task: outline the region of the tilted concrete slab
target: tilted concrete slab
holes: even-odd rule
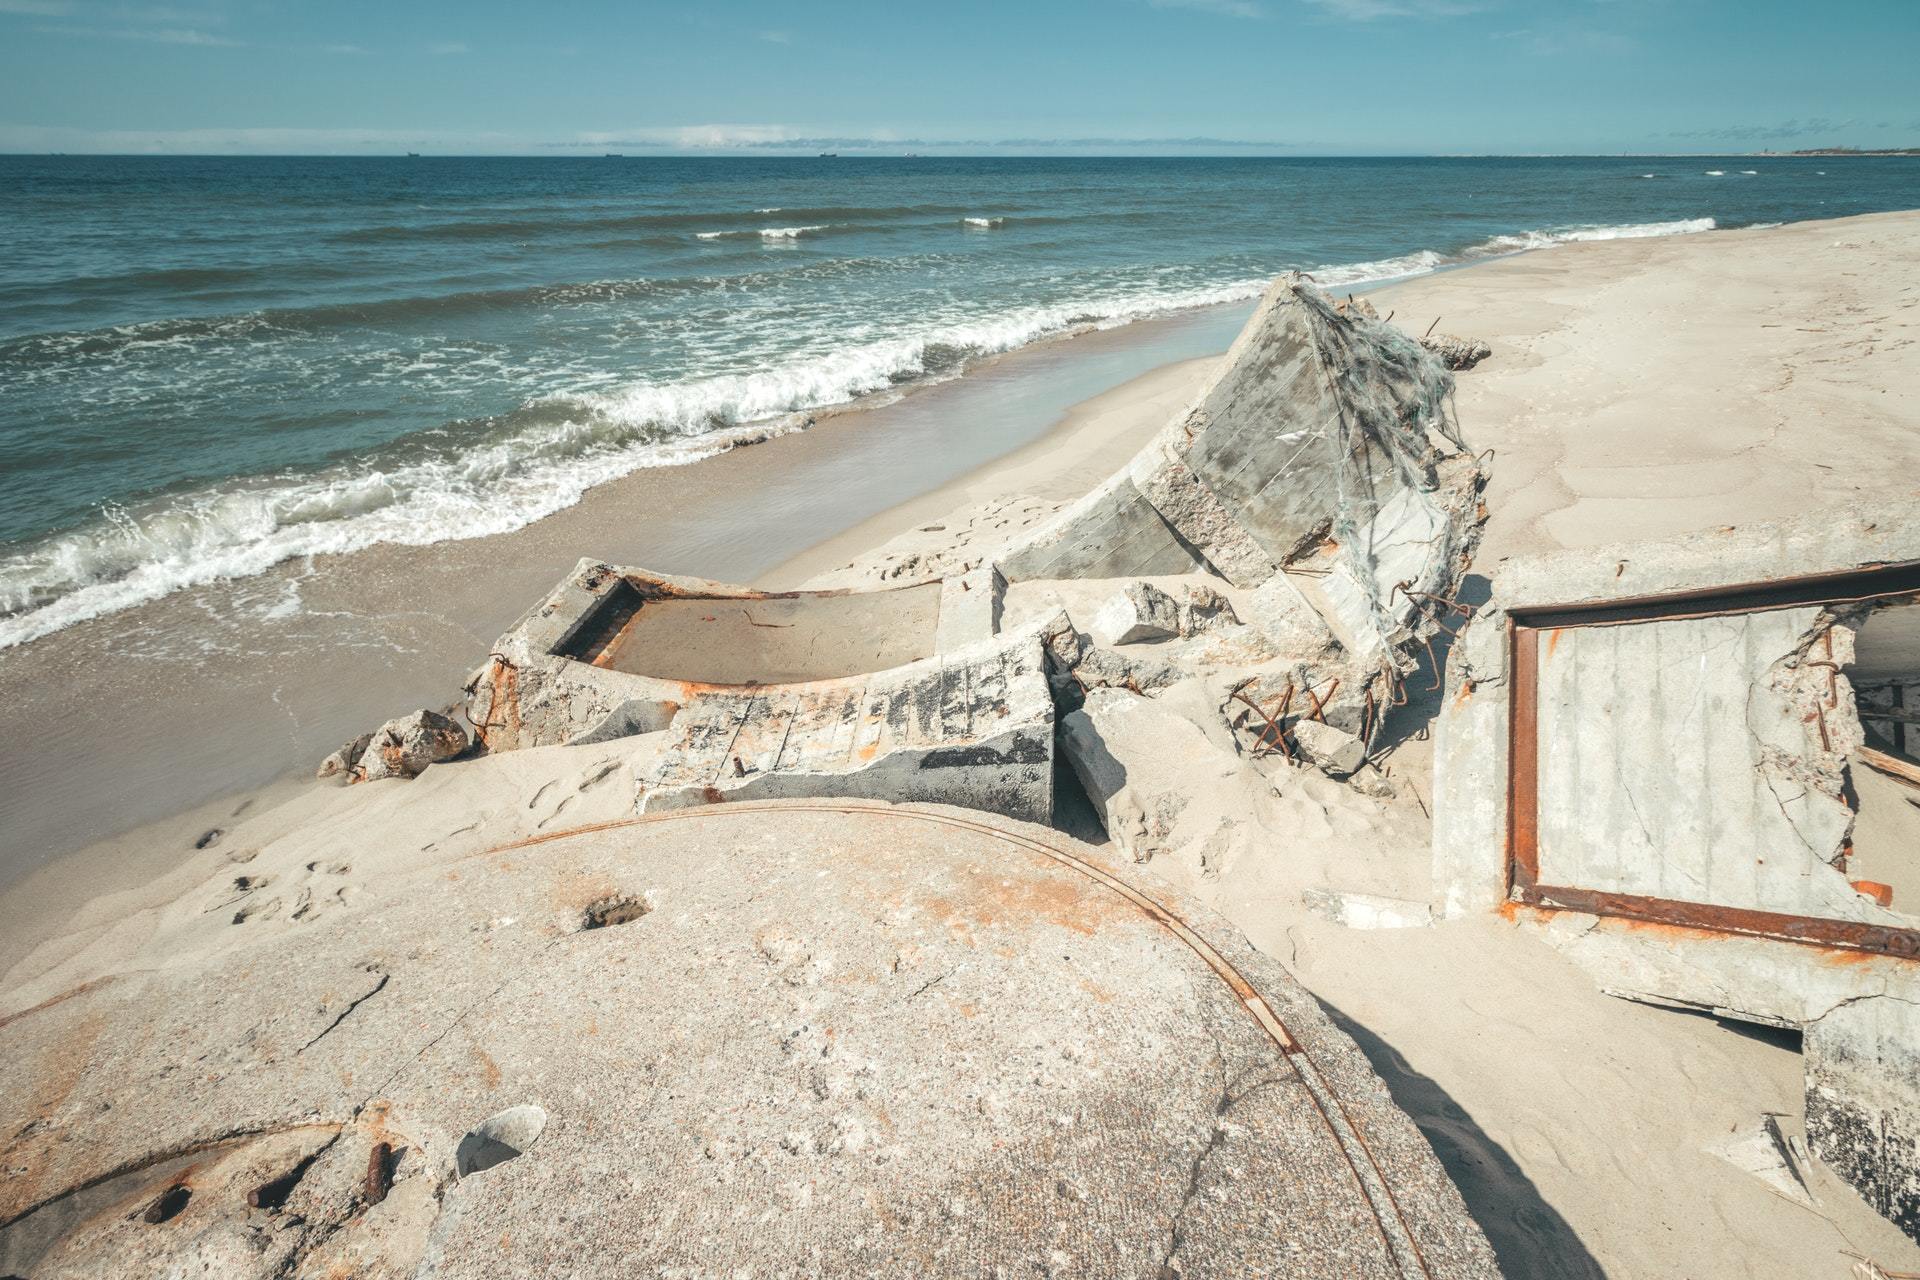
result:
[[[785,802],[693,810],[537,839],[387,884],[381,897],[290,937],[229,952],[205,969],[132,972],[95,982],[0,1024],[0,1268],[36,1277],[206,1271],[223,1275],[954,1275],[1495,1277],[1490,1249],[1416,1127],[1308,993],[1209,911],[1162,883],[1145,889],[1097,851],[1036,828],[947,809]]]
[[[1430,596],[1451,600],[1478,538],[1484,515],[1477,503],[1483,476],[1447,413],[1451,376],[1411,338],[1362,314],[1344,310],[1300,277],[1276,280],[1212,378],[1185,413],[1166,428],[1114,479],[1037,530],[997,561],[1007,579],[1144,576],[1208,569],[1237,586],[1256,587],[1289,566],[1323,580],[1322,605],[1356,661],[1404,671],[1410,646],[1433,629]]]

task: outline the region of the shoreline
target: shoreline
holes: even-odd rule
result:
[[[1804,1203],[1760,1178],[1730,1142],[1772,1116],[1794,1140],[1809,1078],[1798,1038],[1621,998],[1528,926],[1492,911],[1374,931],[1313,909],[1308,890],[1385,892],[1396,903],[1431,901],[1431,744],[1413,733],[1386,760],[1399,794],[1375,800],[1290,769],[1276,775],[1255,843],[1214,863],[1195,840],[1153,853],[1141,875],[1194,893],[1297,979],[1366,1057],[1394,1103],[1413,1118],[1510,1275],[1849,1277],[1869,1258],[1891,1275],[1920,1267],[1920,1247],[1817,1161],[1804,1169]],[[1569,245],[1377,291],[1374,304],[1412,334],[1429,327],[1486,342],[1493,355],[1457,380],[1457,409],[1468,445],[1493,452],[1484,538],[1472,568],[1501,600],[1503,560],[1538,550],[1694,533],[1864,500],[1915,502],[1920,448],[1920,211],[1663,242]],[[61,999],[95,981],[162,971],[146,992],[213,991],[207,1010],[228,1009],[229,976],[318,944],[384,988],[360,946],[441,947],[448,956],[550,945],[532,912],[501,917],[501,901],[473,893],[473,873],[521,871],[505,851],[626,820],[660,743],[641,735],[585,746],[531,747],[433,768],[414,782],[330,787],[294,780],[232,817],[209,805],[60,860],[0,894],[0,952],[10,1009]],[[768,577],[864,577],[997,536],[1010,502],[1046,505],[1109,470],[1209,366],[1204,356],[1159,365],[1099,395],[1073,397],[1028,440],[893,502],[796,553],[766,529],[801,530],[850,454],[796,446],[742,451],[700,517],[752,516],[749,528],[717,527],[668,508],[693,550],[718,545]],[[827,440],[892,442],[868,498],[930,476],[924,457],[963,406],[1006,429],[994,408],[1036,402],[1019,369],[892,418],[890,433],[828,427]],[[487,564],[484,546],[453,567],[423,551],[300,579],[308,598],[369,588],[359,575],[376,570],[420,600],[445,583],[492,588],[545,565]],[[610,867],[649,884],[649,844],[638,838],[605,862],[557,857],[540,869],[542,903],[563,903],[564,931],[609,890]],[[403,975],[370,1015],[414,1028],[432,991]],[[412,896],[435,918],[425,934],[369,928],[363,914]],[[603,522],[677,495],[654,487],[588,514]],[[577,552],[564,537],[515,539],[522,554]],[[450,1055],[436,1080],[503,1065],[483,1053],[478,1068]],[[527,598],[461,598],[469,608],[521,608]],[[832,831],[842,853],[869,847],[843,823]],[[1434,699],[1415,692],[1404,728],[1430,714]],[[331,996],[309,1015],[321,1023],[351,1002]],[[1199,724],[1166,697],[1167,725]],[[472,994],[494,1000],[506,989],[486,977]],[[229,834],[196,850],[197,835],[217,824]],[[1200,773],[1167,776],[1204,791]]]
[[[0,926],[19,916],[17,900],[71,901],[46,873],[84,852],[99,874],[148,864],[123,852],[149,830],[176,851],[191,851],[182,824],[269,790],[303,784],[311,764],[348,737],[412,706],[443,704],[501,630],[584,553],[665,572],[784,587],[819,577],[983,499],[1020,494],[1064,502],[1106,477],[1178,408],[1180,372],[1197,384],[1204,354],[1225,351],[1246,308],[1228,304],[1040,342],[984,361],[964,375],[887,400],[819,415],[814,426],[678,467],[646,469],[589,491],[577,505],[506,535],[418,547],[387,546],[280,566],[258,578],[189,591],[22,646],[0,665],[0,697],[24,712],[26,731],[0,747],[0,773],[20,780],[7,801],[16,862],[0,870]],[[1576,277],[1697,256],[1698,248],[1913,216],[1882,215],[1697,235],[1557,244],[1364,290],[1415,333],[1428,322],[1497,343],[1491,363],[1460,378],[1460,411],[1470,436],[1501,448],[1493,486],[1495,516],[1484,556],[1615,535],[1618,511],[1638,516],[1666,500],[1621,498],[1600,518],[1570,517],[1552,456],[1510,427],[1530,410],[1505,388],[1556,349],[1507,330],[1550,329],[1596,284]],[[1696,493],[1675,495],[1670,523],[1764,499],[1769,511],[1804,495],[1804,482],[1786,478],[1703,507]],[[168,647],[168,631],[190,634],[212,617],[220,631],[193,653]],[[107,722],[69,714],[74,705],[101,710]],[[1539,296],[1556,276],[1566,299]]]
[[[505,534],[417,546],[385,544],[339,555],[284,562],[255,577],[188,589],[112,615],[91,619],[7,651],[0,663],[0,693],[21,729],[1,746],[0,828],[9,833],[0,891],[9,895],[62,856],[135,838],[143,829],[302,779],[338,743],[410,707],[445,705],[499,634],[583,554],[671,573],[753,583],[782,561],[845,533],[848,527],[971,476],[1057,432],[1074,407],[1168,366],[1225,350],[1253,304],[1222,305],[1049,339],[982,360],[964,375],[816,415],[814,425],[678,466],[642,469],[589,490],[576,505]],[[1150,409],[1141,440],[1162,422]]]

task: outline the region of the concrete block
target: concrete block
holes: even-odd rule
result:
[[[1814,1155],[1860,1193],[1880,1213],[1916,1241],[1920,1241],[1920,1001],[1884,996],[1858,999],[1842,1004],[1808,1027],[1804,1037],[1806,1129]]]
[[[1367,762],[1367,745],[1357,737],[1339,728],[1314,720],[1296,720],[1291,726],[1291,734],[1301,755],[1310,763],[1336,778],[1346,777],[1360,770]]]
[[[1181,606],[1171,595],[1148,583],[1134,582],[1114,595],[1097,609],[1089,623],[1089,633],[1096,643],[1107,646],[1155,642],[1175,638],[1181,634]]]
[[[1309,910],[1334,923],[1353,929],[1394,929],[1430,926],[1433,921],[1431,906],[1426,903],[1362,893],[1326,889],[1310,888],[1303,891],[1302,898]]]
[[[936,651],[948,652],[990,639],[1000,631],[1007,582],[996,566],[990,564],[942,580],[936,639]]]

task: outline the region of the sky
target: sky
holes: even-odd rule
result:
[[[559,3],[419,0],[185,0],[165,5],[113,0],[0,0],[0,152],[634,154],[654,153],[1251,154],[1667,153],[1920,145],[1920,0],[889,0],[698,0]]]

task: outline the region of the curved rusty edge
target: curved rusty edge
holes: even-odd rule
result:
[[[452,860],[455,864],[567,839],[655,823],[706,816],[768,812],[820,812],[906,818],[988,834],[1042,856],[1083,875],[1123,898],[1190,948],[1231,991],[1259,1028],[1269,1037],[1307,1091],[1325,1127],[1346,1160],[1399,1274],[1409,1276],[1408,1256],[1420,1275],[1433,1275],[1397,1201],[1340,1096],[1330,1088],[1312,1056],[1245,977],[1231,963],[1168,908],[1099,867],[1032,835],[955,815],[876,802],[860,803],[825,798],[815,801],[766,800],[707,805],[611,820],[532,836],[498,845]],[[0,1026],[88,991],[121,975],[106,975],[0,1021]],[[122,1168],[60,1193],[63,1197],[129,1170]],[[180,1151],[175,1156],[251,1134],[243,1131]],[[1399,1231],[1393,1230],[1380,1209],[1384,1200]]]
[[[0,1017],[0,1030],[18,1020],[42,1011],[71,999],[84,995],[132,974],[151,970],[131,970],[106,974],[59,993],[32,1006]]]
[[[1400,1275],[1418,1274],[1433,1277],[1405,1216],[1343,1101],[1327,1084],[1316,1062],[1249,981],[1223,956],[1169,909],[1101,868],[1032,835],[954,815],[879,803],[854,804],[838,798],[810,803],[766,801],[700,806],[615,820],[529,837],[469,856],[483,857],[569,838],[655,822],[709,815],[766,812],[822,812],[906,818],[989,834],[1043,856],[1090,879],[1125,899],[1193,951],[1225,984],[1295,1072],[1350,1169]],[[1384,1200],[1399,1230],[1392,1230],[1380,1209]]]

